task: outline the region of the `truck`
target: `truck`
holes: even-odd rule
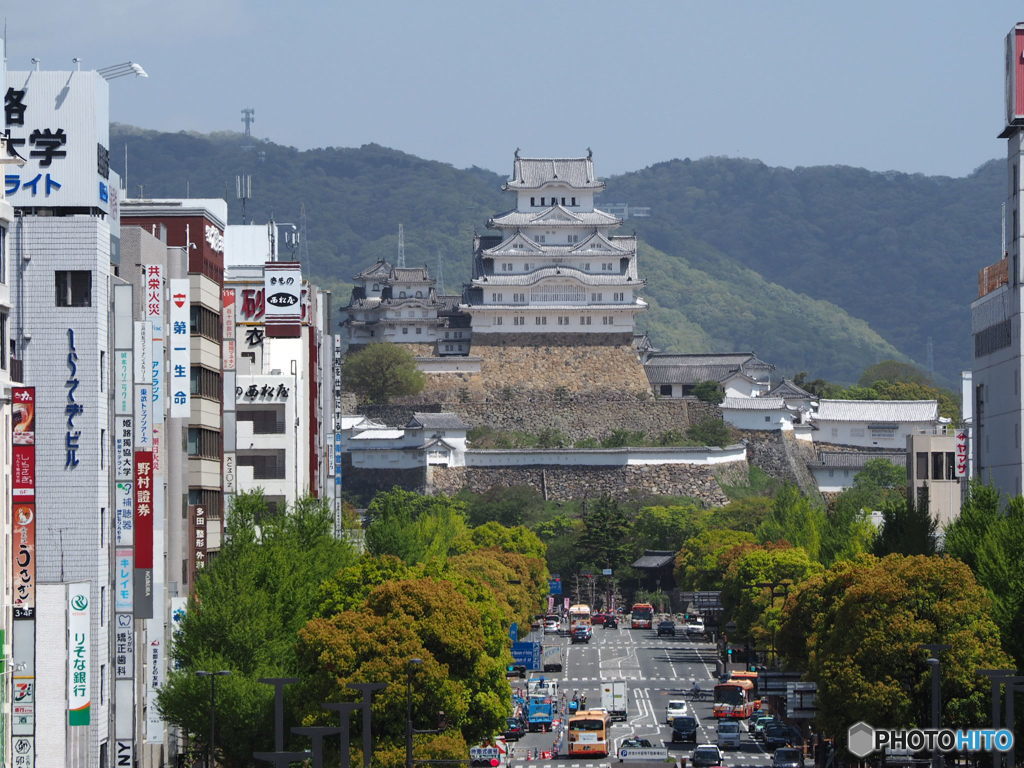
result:
[[[556,680],[549,679],[542,677],[530,678],[527,682],[527,692],[530,697],[545,697],[553,699],[557,698],[558,692],[558,684]]]
[[[528,700],[528,714],[527,718],[529,731],[533,732],[540,731],[548,731],[551,729],[554,717],[554,699],[544,696],[531,696]]]
[[[563,654],[561,646],[549,646],[542,649],[542,668],[544,672],[561,672],[563,669]]]
[[[627,684],[625,680],[612,680],[601,683],[601,708],[608,712],[612,720],[625,721],[628,716],[628,695]]]

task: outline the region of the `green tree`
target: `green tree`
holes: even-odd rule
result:
[[[414,356],[400,344],[384,343],[373,343],[347,357],[344,366],[343,374],[346,387],[371,403],[386,405],[392,398],[416,394],[423,390],[426,382],[426,376],[416,368]]]
[[[690,426],[687,430],[687,437],[699,445],[723,447],[730,444],[733,440],[733,432],[721,419],[708,417]]]
[[[687,505],[642,507],[634,517],[632,525],[632,538],[634,542],[634,549],[639,552],[645,549],[677,549],[687,540],[695,536],[704,529],[704,522],[709,514],[695,504]]]
[[[878,382],[923,384],[921,385],[932,386],[933,382],[929,374],[917,366],[910,363],[889,359],[874,364],[866,368],[858,379],[859,386],[872,387]]]
[[[737,624],[737,637],[749,640],[762,647],[773,641],[783,619],[783,602],[789,589],[822,570],[821,566],[812,560],[803,548],[784,546],[750,548],[731,562],[723,578],[722,599],[724,609]]]
[[[972,727],[986,720],[989,695],[989,684],[974,672],[980,668],[1004,668],[1009,659],[999,647],[997,629],[991,617],[989,600],[965,564],[951,558],[892,555],[879,559],[866,555],[854,561],[842,561],[800,585],[785,604],[785,619],[776,639],[790,669],[802,669],[819,684],[817,723],[824,733],[844,741],[847,727],[858,720],[884,722],[894,728],[928,724],[929,680],[924,644],[941,643],[951,646],[942,656],[942,724],[953,728]]]
[[[490,521],[494,521],[506,526],[521,525],[540,516],[545,506],[543,498],[535,489],[529,486],[516,486],[505,488],[495,486],[482,493],[476,493],[466,490],[461,491],[455,498],[465,503],[468,522],[475,527]]]
[[[442,495],[428,496],[396,488],[376,494],[366,511],[371,523],[366,528],[365,540],[367,549],[373,555],[391,554],[412,565],[464,551],[470,546],[463,502]]]
[[[743,498],[736,499],[721,507],[710,510],[710,514],[707,519],[707,527],[712,528],[725,528],[740,531],[755,532],[767,517],[771,511],[773,500],[765,496],[748,496]]]
[[[812,559],[819,560],[821,552],[821,542],[822,532],[825,526],[825,515],[823,510],[809,501],[795,485],[787,484],[777,494],[767,517],[758,529],[757,535],[759,542],[787,542],[792,545],[802,547]]]
[[[208,684],[194,674],[196,670],[230,670],[233,674],[218,681],[219,744],[227,766],[249,765],[253,749],[272,748],[273,689],[258,682],[261,677],[295,675],[298,665],[295,643],[297,631],[318,611],[320,583],[341,568],[353,564],[358,556],[348,544],[333,537],[333,514],[323,503],[309,499],[299,501],[287,515],[269,515],[261,492],[237,495],[228,515],[227,535],[218,557],[197,574],[194,596],[175,636],[171,654],[175,663],[158,695],[159,710],[168,721],[202,738],[208,727]]]
[[[719,382],[712,380],[708,380],[699,382],[692,387],[692,394],[699,400],[717,405],[722,402],[725,395],[724,387]]]
[[[906,470],[885,459],[877,458],[866,461],[863,468],[854,476],[854,487],[865,488],[875,488],[889,490],[906,488],[907,480]]]
[[[630,543],[631,521],[628,513],[619,502],[606,495],[589,506],[581,517],[583,524],[578,540],[578,559],[580,563],[600,568],[612,568],[616,572],[626,564],[630,554]]]
[[[969,484],[967,495],[962,505],[960,515],[946,527],[944,539],[944,552],[965,562],[977,573],[978,569],[977,556],[995,524],[1001,517],[999,492],[994,486],[985,484],[973,479]]]
[[[873,553],[878,556],[896,553],[908,555],[930,555],[936,552],[937,521],[929,513],[927,501],[915,504],[913,498],[905,499],[889,499],[882,505],[883,524],[874,540]]]
[[[542,560],[545,558],[547,548],[536,533],[522,526],[508,527],[494,521],[490,521],[470,530],[469,537],[475,547],[482,548],[494,548],[503,550],[507,552],[515,552]]]
[[[722,588],[722,579],[728,565],[727,554],[737,548],[754,546],[755,538],[752,533],[725,529],[711,529],[703,532],[685,542],[676,556],[675,565],[676,582],[680,588],[690,590],[714,590]]]

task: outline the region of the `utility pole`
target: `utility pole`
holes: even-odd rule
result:
[[[400,222],[398,230],[398,261],[397,265],[400,269],[406,267],[404,234],[404,226]]]
[[[254,112],[255,113],[254,108],[244,108],[241,110],[242,116],[241,120],[244,125],[244,135],[247,137],[251,137],[251,124],[255,122]]]

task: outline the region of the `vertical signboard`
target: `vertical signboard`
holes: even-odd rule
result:
[[[143,267],[145,279],[144,299],[145,303],[145,319],[151,324],[152,332],[151,373],[149,381],[152,387],[151,397],[154,423],[159,424],[163,423],[166,395],[164,391],[164,332],[163,309],[163,277],[161,265],[148,264]]]
[[[12,596],[14,624],[12,628],[12,663],[14,671],[11,686],[11,728],[12,764],[25,768],[34,767],[35,683],[35,656],[36,534],[35,503],[36,476],[35,433],[36,394],[34,387],[11,387],[12,429],[11,537]]]
[[[131,350],[116,350],[115,355],[114,384],[114,414],[119,415],[131,415],[133,408],[134,397],[133,384],[133,359]]]
[[[152,584],[153,552],[153,471],[151,451],[136,451],[134,459],[133,487],[134,493],[134,514],[133,519],[135,554],[134,573],[135,577],[134,592],[134,609],[136,618],[152,618],[153,613]]]
[[[67,588],[68,651],[67,678],[68,726],[88,726],[90,722],[91,708],[90,691],[91,687],[90,648],[90,607],[89,582],[69,584]]]
[[[170,292],[170,299],[168,315],[168,326],[169,366],[167,388],[171,398],[170,415],[175,418],[188,418],[190,414],[190,291],[188,279],[172,279],[168,281]]]
[[[190,527],[190,543],[189,580],[191,584],[195,584],[195,574],[205,566],[207,551],[207,537],[206,513],[204,505],[189,505]]]
[[[967,429],[958,429],[955,435],[955,476],[958,478],[966,477],[968,473],[969,443],[969,435]]]
[[[223,288],[222,296],[222,369],[226,371],[236,369],[236,350],[235,346],[236,320],[235,310],[236,292],[234,288]],[[225,406],[229,400],[225,398]]]
[[[224,428],[222,475],[222,481],[224,496],[224,509],[229,510],[236,491],[236,405],[235,387],[236,383],[236,289],[225,287],[222,291],[221,313],[222,325],[222,353],[223,385],[222,395]]]

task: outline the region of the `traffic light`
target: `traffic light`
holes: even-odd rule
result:
[[[475,768],[497,768],[500,764],[500,759],[492,757],[490,758],[477,758],[470,761],[471,766]]]

